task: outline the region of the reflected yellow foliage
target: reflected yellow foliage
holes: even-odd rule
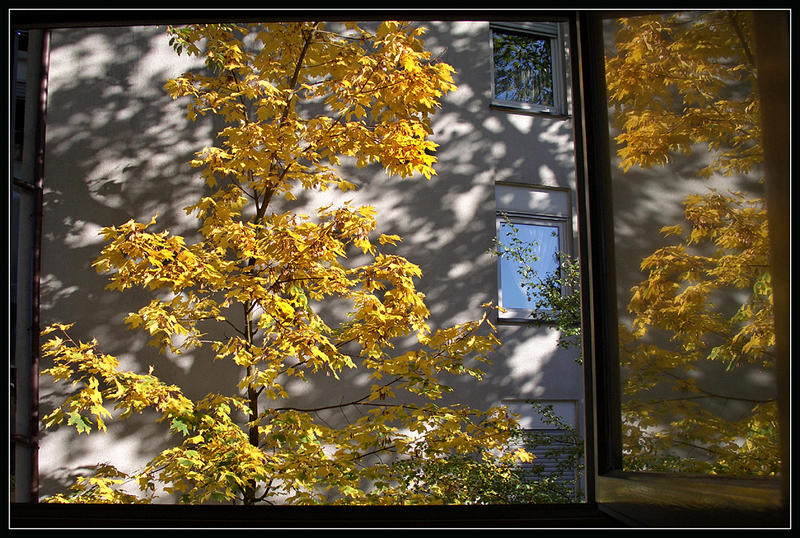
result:
[[[632,327],[621,327],[621,359],[623,370],[623,449],[628,469],[770,476],[779,470],[777,412],[775,399],[756,400],[741,396],[726,379],[727,372],[751,363],[768,373],[774,369],[774,335],[767,227],[767,210],[763,198],[731,190],[724,192],[710,189],[706,192],[689,194],[684,200],[684,222],[661,229],[674,243],[657,249],[640,262],[646,279],[632,288],[628,309],[633,316]],[[753,60],[749,12],[702,11],[619,19],[615,47],[607,60],[607,80],[621,168],[667,166],[675,153],[700,154],[698,177],[725,176],[736,177],[758,171],[762,156],[756,67]],[[744,417],[726,419],[708,403],[722,401],[744,403],[751,410]],[[697,375],[706,362],[722,364],[721,374],[710,382]]]

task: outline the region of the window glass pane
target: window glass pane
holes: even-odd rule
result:
[[[18,98],[15,99],[14,116],[14,122],[13,143],[14,147],[13,158],[15,163],[22,163],[22,157],[24,133],[24,119],[25,103],[24,98]]]
[[[493,30],[494,94],[495,99],[547,106],[554,106],[553,87],[553,79],[551,59],[551,38]]]
[[[617,143],[611,164],[618,301],[623,451],[624,469],[738,476],[776,474],[780,465],[774,363],[774,331],[758,102],[750,13],[735,11],[704,11],[642,16],[606,22],[606,68],[611,137]]]
[[[13,60],[13,85],[14,99],[12,102],[12,116],[13,130],[12,134],[13,146],[14,177],[19,177],[18,170],[21,165],[22,160],[25,99],[25,88],[27,53],[27,32],[16,31],[14,36],[13,45],[15,46]]]
[[[537,308],[537,301],[542,298],[534,286],[543,281],[549,275],[555,274],[559,267],[557,257],[559,250],[559,227],[554,225],[531,224],[502,220],[499,227],[499,240],[503,254],[499,259],[500,268],[501,306],[508,308]]]

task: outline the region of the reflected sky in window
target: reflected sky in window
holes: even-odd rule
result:
[[[516,235],[519,241],[527,245],[530,249],[530,258],[524,262],[508,256],[500,256],[500,266],[501,306],[508,308],[536,308],[537,295],[532,290],[528,290],[526,284],[544,279],[547,275],[555,273],[558,269],[558,264],[556,255],[559,250],[559,228],[554,225],[530,224],[515,222],[511,224],[501,221],[499,231],[499,239],[504,250],[509,247],[516,228]]]

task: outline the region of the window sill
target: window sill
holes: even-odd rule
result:
[[[526,115],[547,117],[555,119],[566,120],[573,118],[568,114],[553,110],[530,108],[523,105],[510,103],[501,101],[492,101],[490,104],[490,109],[502,112]]]
[[[699,476],[673,475],[665,473],[648,473],[614,471],[596,477],[597,502],[605,512],[633,526],[680,527],[706,526],[711,527],[780,527],[789,524],[788,511],[782,503],[780,492],[780,481],[776,478],[738,478],[718,476]]]
[[[503,313],[498,313],[496,320],[497,323],[522,324],[537,326],[554,326],[558,324],[557,316],[558,312],[548,311],[537,311],[526,309],[518,309],[506,308],[507,312]],[[533,316],[537,316],[535,319]]]
[[[402,528],[513,527],[572,528],[623,527],[621,523],[600,511],[596,505],[589,503],[513,505],[377,506],[288,506],[173,505],[47,504],[27,504],[17,503],[11,505],[10,528],[126,527],[141,528],[224,528],[269,527],[332,528],[383,527]]]

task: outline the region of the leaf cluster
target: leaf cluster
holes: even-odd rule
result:
[[[67,422],[80,433],[104,426],[104,401],[113,401],[125,416],[150,406],[160,412],[175,443],[131,475],[107,469],[77,483],[72,497],[56,496],[54,501],[130,502],[117,480],[133,482],[150,501],[158,485],[183,502],[406,503],[392,462],[421,457],[463,456],[477,452],[496,455],[498,470],[528,453],[507,448],[516,420],[501,407],[484,411],[436,404],[451,389],[445,382],[448,376],[482,376],[477,366],[498,343],[488,318],[434,331],[428,325],[429,312],[415,282],[421,275],[419,267],[390,251],[401,238],[378,232],[375,209],[346,202],[319,208],[313,216],[286,209],[284,204],[308,190],[352,190],[357,185],[341,176],[340,158],[353,157],[359,167],[378,162],[388,173],[402,177],[434,175],[430,121],[441,96],[453,89],[452,67],[431,57],[421,44],[422,28],[384,21],[371,33],[352,23],[339,34],[320,22],[253,25],[197,25],[168,29],[175,52],[203,57],[207,69],[173,78],[165,87],[174,98],[185,100],[190,121],[214,114],[225,122],[216,145],[200,151],[190,165],[198,168],[209,190],[185,211],[197,218],[198,240],[192,243],[157,227],[155,217],[148,223],[130,222],[102,229],[106,244],[93,267],[109,276],[111,291],[138,287],[154,292],[155,299],[125,319],[130,329],[144,329],[165,354],[187,351],[230,364],[242,373],[237,384],[193,401],[152,375],[120,371],[117,360],[66,336],[53,337],[43,348],[55,365],[43,373],[81,387],[44,420],[49,427]],[[302,407],[292,398],[294,387],[316,379],[339,379],[348,373],[361,372],[368,385],[346,385],[341,394],[329,394],[330,403]],[[347,316],[323,315],[322,304],[346,305]],[[52,328],[66,334],[66,325]]]
[[[757,75],[752,53],[752,31],[747,13],[735,11],[700,11],[619,19],[619,28],[615,35],[615,49],[606,61],[608,98],[615,111],[612,116],[619,133],[616,137],[621,169],[627,170],[634,166],[649,167],[667,164],[672,153],[691,153],[700,144],[714,157],[698,172],[705,178],[717,173],[725,175],[745,173],[762,161],[761,135],[756,87]]]
[[[768,373],[774,368],[774,332],[766,206],[762,198],[735,191],[723,192],[710,189],[706,193],[690,194],[684,200],[683,222],[661,230],[673,242],[656,250],[640,262],[645,279],[632,288],[628,309],[634,315],[631,327],[620,327],[621,359],[624,374],[623,429],[626,466],[642,470],[773,475],[779,468],[775,400],[749,400],[732,393],[724,373],[749,363]],[[742,175],[757,171],[762,159],[756,67],[754,63],[749,13],[734,11],[700,11],[620,19],[614,47],[606,62],[609,99],[613,105],[621,169],[666,165],[673,154],[700,151],[709,156],[697,173],[700,177]],[[746,405],[751,411],[738,418],[723,418],[718,410],[727,402]],[[720,364],[722,374],[710,384],[701,374],[707,364]]]

